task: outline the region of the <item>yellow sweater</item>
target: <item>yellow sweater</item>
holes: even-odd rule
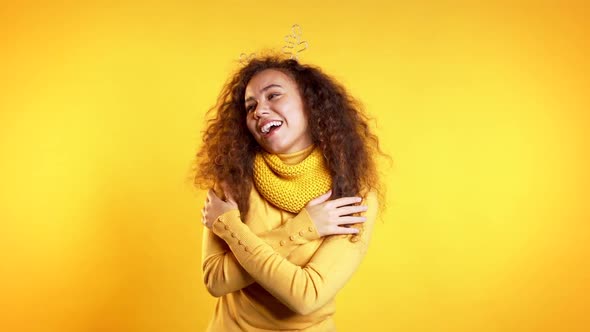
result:
[[[207,331],[306,331],[336,331],[332,317],[335,311],[334,297],[350,278],[359,265],[367,250],[378,208],[376,195],[369,193],[361,204],[368,205],[367,217],[360,241],[350,242],[350,235],[336,235],[320,238],[305,208],[296,214],[281,210],[265,200],[254,188],[250,196],[250,211],[246,220],[242,221],[238,210],[229,211],[219,217],[214,223],[211,230],[204,228],[202,247],[202,263],[205,285],[211,294],[219,298]],[[285,163],[295,164],[307,156],[300,153],[279,156]]]

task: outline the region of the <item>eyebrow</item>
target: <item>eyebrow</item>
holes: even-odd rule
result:
[[[267,90],[273,87],[275,87],[284,88],[281,85],[277,84],[271,84],[265,87],[260,90],[260,93],[262,93]],[[246,97],[245,102],[256,99],[255,98],[251,96],[247,98]]]

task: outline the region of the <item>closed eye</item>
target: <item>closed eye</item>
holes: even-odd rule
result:
[[[251,105],[246,105],[246,111],[248,112],[252,112],[250,111],[254,110],[255,106],[255,104],[249,104]]]

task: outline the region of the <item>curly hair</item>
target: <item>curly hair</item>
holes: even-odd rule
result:
[[[213,188],[220,189],[217,185],[224,182],[225,188],[236,201],[242,216],[247,216],[249,205],[249,195],[252,188],[253,168],[254,157],[261,149],[246,126],[246,112],[244,100],[246,87],[253,76],[266,69],[280,70],[294,80],[298,87],[308,119],[308,127],[311,132],[313,142],[323,154],[332,179],[332,199],[341,197],[361,195],[369,191],[376,191],[381,205],[383,193],[379,180],[374,156],[378,153],[384,156],[379,147],[378,138],[371,132],[368,124],[369,120],[360,103],[348,94],[345,88],[334,79],[315,66],[300,63],[293,59],[287,59],[279,55],[265,55],[251,60],[234,74],[225,84],[218,98],[216,105],[208,111],[209,119],[203,134],[203,144],[196,156],[196,166],[193,184],[203,189]]]

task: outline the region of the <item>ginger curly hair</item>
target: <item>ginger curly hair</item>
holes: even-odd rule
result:
[[[374,158],[377,154],[384,155],[379,148],[378,138],[371,132],[368,124],[369,120],[360,103],[348,94],[344,87],[317,67],[301,63],[293,59],[287,59],[279,55],[265,55],[251,60],[227,81],[218,97],[216,105],[207,112],[209,119],[203,134],[203,144],[196,155],[193,184],[202,189],[215,188],[218,192],[220,183],[226,183],[225,188],[236,201],[243,218],[247,215],[249,207],[249,195],[252,188],[254,155],[262,149],[247,128],[244,98],[247,85],[252,77],[263,70],[272,69],[279,70],[291,77],[297,84],[307,114],[313,142],[323,153],[326,165],[332,178],[332,199],[341,197],[361,195],[369,191],[376,191],[381,205],[383,195]]]

